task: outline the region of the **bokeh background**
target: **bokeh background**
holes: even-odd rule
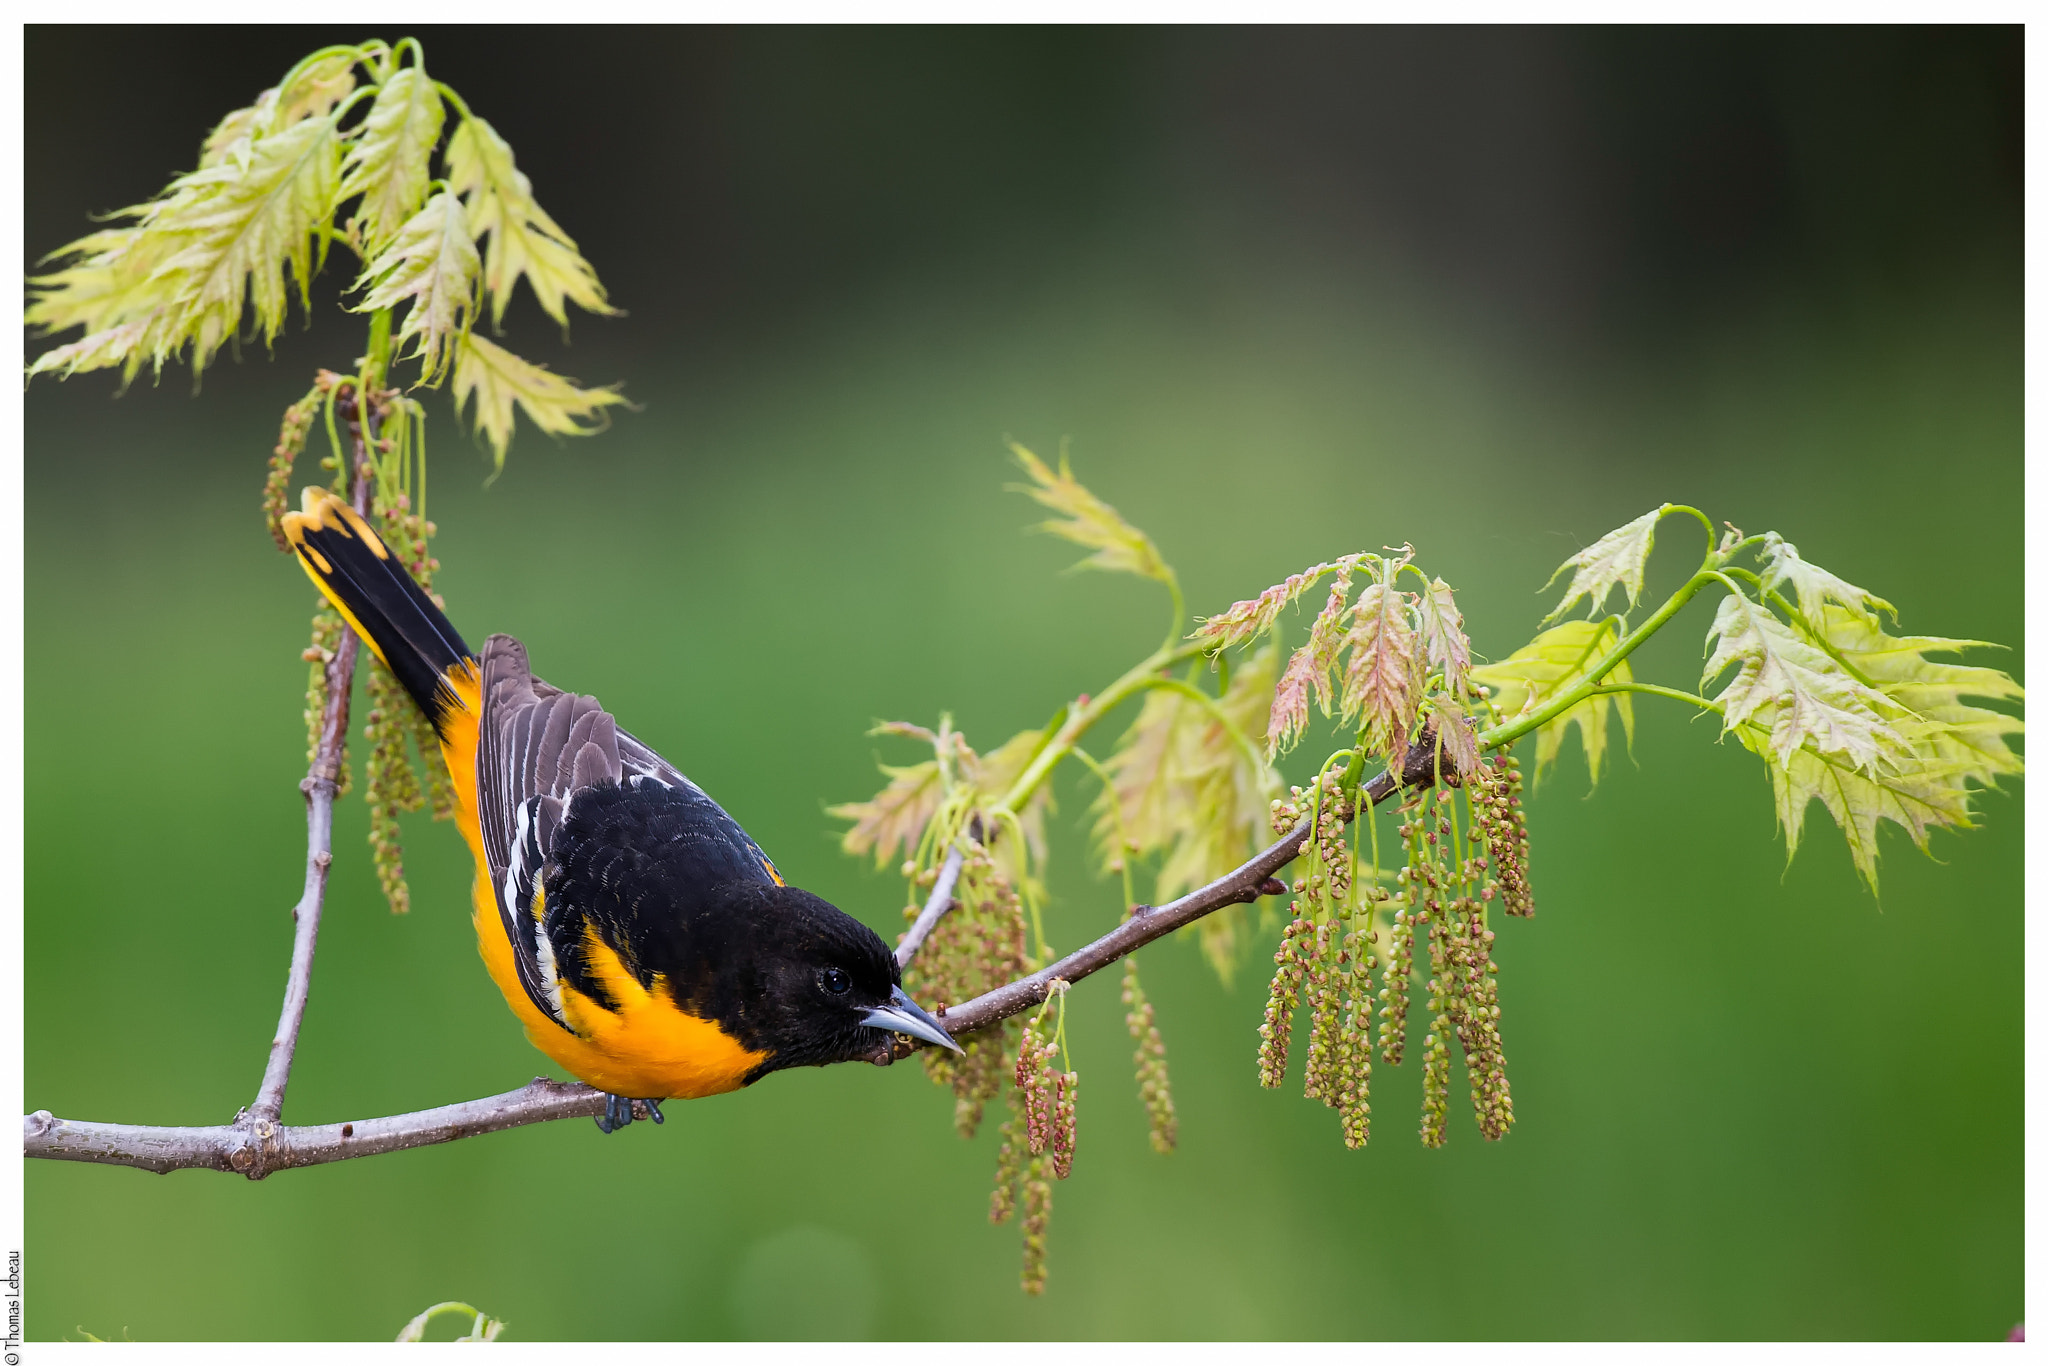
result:
[[[874,719],[956,720],[992,743],[1111,678],[1155,642],[1162,606],[1143,583],[1061,572],[1071,548],[1025,534],[1001,440],[1070,447],[1080,474],[1157,538],[1205,613],[1324,556],[1406,541],[1457,587],[1479,650],[1500,658],[1531,634],[1559,559],[1663,499],[1794,538],[1808,556],[1894,600],[1908,629],[2021,645],[2021,44],[2018,30],[489,29],[421,30],[430,66],[494,123],[629,315],[557,331],[524,301],[509,322],[514,346],[642,405],[587,442],[520,435],[500,481],[431,397],[440,587],[466,633],[517,632],[547,677],[595,694],[735,811],[795,879],[893,931],[901,885],[840,855],[824,806],[876,788]],[[1258,966],[1225,991],[1179,941],[1144,955],[1170,1052],[1184,1138],[1171,1158],[1149,1152],[1113,982],[1076,991],[1083,1139],[1053,1214],[1048,1294],[1018,1294],[1018,1232],[985,1221],[994,1134],[965,1144],[917,1067],[791,1073],[607,1139],[578,1121],[248,1182],[38,1162],[25,1174],[34,1337],[385,1338],[428,1302],[467,1298],[527,1337],[2001,1337],[2022,1314],[2021,799],[1989,796],[1982,831],[1936,839],[1934,862],[1888,833],[1881,904],[1863,891],[1823,815],[1787,871],[1760,766],[1681,713],[1643,702],[1635,750],[1591,796],[1576,755],[1532,799],[1539,916],[1503,936],[1505,1026],[1520,1124],[1491,1146],[1459,1115],[1445,1150],[1420,1149],[1416,1069],[1380,1069],[1372,1147],[1348,1154],[1321,1106],[1255,1087]],[[27,399],[27,1107],[110,1121],[219,1123],[254,1093],[282,987],[301,863],[305,582],[265,537],[256,499],[281,408],[361,345],[335,262],[309,326],[190,380],[37,382]],[[422,818],[409,824],[412,916],[384,910],[350,802],[287,1119],[338,1121],[500,1091],[542,1069],[474,957],[459,839]],[[204,131],[341,28],[28,30],[26,249],[46,253],[191,164]],[[1068,946],[1112,923],[1119,894],[1082,867],[1083,783],[1061,784],[1050,928]],[[1696,611],[1643,653],[1648,676],[1690,685],[1708,615]],[[1674,521],[1651,587],[1670,586],[1696,549]]]

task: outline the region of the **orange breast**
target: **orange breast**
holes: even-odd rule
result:
[[[712,1022],[678,1009],[659,975],[649,992],[592,931],[587,957],[600,984],[617,1008],[611,1011],[564,983],[562,1009],[572,1028],[565,1030],[535,1005],[518,979],[514,950],[504,931],[490,877],[477,808],[475,768],[479,695],[474,669],[449,675],[466,710],[451,718],[442,746],[461,804],[459,819],[478,868],[473,890],[473,919],[481,958],[533,1044],[577,1078],[601,1090],[634,1098],[694,1098],[736,1090],[768,1054],[747,1049]]]

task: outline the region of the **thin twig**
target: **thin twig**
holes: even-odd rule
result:
[[[344,623],[339,642],[325,668],[326,704],[315,754],[301,788],[307,804],[308,847],[303,895],[292,913],[296,928],[286,991],[259,1092],[237,1123],[260,1131],[274,1128],[279,1118],[310,991],[310,982],[332,853],[332,818],[349,726],[352,685],[358,654],[357,634]],[[365,406],[351,388],[337,393],[335,403],[351,431],[354,449],[352,505],[359,514],[367,514],[372,477],[368,443],[374,440],[374,403]]]
[[[129,1166],[157,1172],[185,1169],[225,1170],[258,1179],[272,1172],[423,1146],[558,1119],[596,1116],[603,1111],[606,1096],[590,1087],[538,1078],[518,1091],[430,1110],[341,1124],[287,1127],[271,1123],[258,1131],[245,1124],[188,1128],[127,1125],[61,1120],[42,1110],[24,1117],[24,1154],[29,1157]],[[1054,978],[1072,984],[1166,934],[1220,908],[1285,892],[1274,874],[1296,857],[1309,832],[1305,821],[1233,872],[1164,906],[1138,909],[1117,929],[1048,968],[951,1009],[943,1017],[953,1033],[984,1027],[1042,1003]],[[1428,787],[1435,779],[1436,756],[1426,738],[1406,755],[1401,782],[1389,771],[1372,780],[1364,789],[1375,805],[1400,791]]]
[[[920,914],[895,951],[898,967],[906,967],[936,926],[941,917],[953,906],[953,893],[964,862],[964,851],[957,842],[951,848],[938,875],[932,892]]]

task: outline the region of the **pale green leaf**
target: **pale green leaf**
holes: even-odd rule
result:
[[[1972,827],[1972,785],[1991,787],[2002,777],[2023,774],[2024,760],[2012,751],[2006,738],[2025,731],[2021,718],[1963,701],[1965,697],[2018,702],[2025,691],[2002,670],[1927,660],[1926,652],[1956,653],[1983,643],[1925,636],[1894,637],[1882,630],[1873,613],[1845,603],[1831,591],[1820,604],[1820,625],[1829,644],[1877,687],[1902,716],[1892,724],[1903,746],[1888,753],[1882,766],[1861,767],[1846,753],[1823,753],[1811,741],[1786,754],[1773,730],[1761,720],[1747,720],[1736,729],[1744,744],[1764,759],[1772,779],[1778,823],[1786,835],[1789,859],[1799,846],[1806,806],[1817,797],[1841,828],[1857,870],[1875,894],[1878,889],[1878,826],[1887,820],[1901,827],[1924,853],[1932,829]]]
[[[213,129],[202,144],[199,166],[201,170],[219,164],[232,156],[246,161],[249,142],[310,117],[326,115],[356,87],[354,69],[360,55],[352,49],[331,53],[299,70],[282,96],[276,86],[262,91],[252,105],[231,111]]]
[[[453,396],[459,414],[474,395],[476,405],[472,418],[476,429],[491,445],[497,466],[501,468],[513,432],[515,404],[542,431],[558,435],[584,435],[603,428],[606,407],[626,401],[613,387],[587,389],[513,354],[471,331],[460,334],[454,344]]]
[[[1646,563],[1653,546],[1655,526],[1671,505],[1667,504],[1612,531],[1563,563],[1552,577],[1552,581],[1568,567],[1574,571],[1565,598],[1544,619],[1545,624],[1558,619],[1583,597],[1589,599],[1589,615],[1600,615],[1612,590],[1619,585],[1624,591],[1630,608],[1636,605],[1643,589]]]
[[[1833,656],[1808,641],[1744,595],[1731,591],[1720,603],[1709,639],[1713,647],[1702,676],[1702,689],[1733,664],[1738,671],[1713,700],[1722,712],[1724,733],[1751,720],[1770,734],[1781,765],[1788,762],[1792,752],[1806,745],[1821,755],[1844,755],[1855,768],[1867,771],[1900,758],[1909,749],[1894,724],[1910,716],[1908,709],[1852,676]]]
[[[367,266],[357,286],[368,285],[370,290],[355,311],[370,312],[408,303],[406,317],[395,335],[398,342],[414,341],[413,355],[421,361],[421,383],[438,381],[451,355],[453,340],[469,325],[474,307],[480,259],[467,227],[461,202],[452,192],[437,193],[403,226],[387,248]]]
[[[592,313],[615,314],[593,268],[578,252],[575,242],[537,205],[528,178],[517,169],[512,149],[487,121],[466,117],[451,136],[444,155],[450,186],[464,197],[472,233],[480,241],[488,235],[483,277],[494,325],[500,322],[518,280],[524,275],[543,309],[558,323],[566,325],[565,299]]]
[[[366,257],[375,257],[418,210],[429,190],[431,154],[441,135],[445,117],[442,95],[423,69],[416,66],[397,70],[382,84],[347,155],[340,192],[341,199],[362,196],[348,226],[351,237],[361,245]]]
[[[1583,681],[1594,666],[1620,641],[1612,620],[1579,620],[1548,628],[1500,663],[1473,666],[1469,677],[1493,690],[1493,704],[1505,721],[1527,716]],[[1536,733],[1536,777],[1538,781],[1556,757],[1569,727],[1578,727],[1591,781],[1597,784],[1606,753],[1610,714],[1619,712],[1626,740],[1632,744],[1633,716],[1630,696],[1621,693],[1592,695],[1539,727]],[[1606,673],[1603,682],[1626,683],[1634,681],[1625,658]]]
[[[1350,557],[1336,563],[1336,574],[1324,606],[1311,625],[1308,641],[1292,655],[1274,691],[1266,729],[1267,756],[1270,760],[1280,749],[1292,746],[1305,728],[1308,717],[1308,699],[1311,688],[1325,715],[1331,715],[1337,697],[1333,679],[1346,638],[1343,622],[1346,612],[1353,568],[1358,557]],[[1276,602],[1275,613],[1283,603]]]
[[[1169,584],[1174,577],[1148,536],[1127,522],[1113,507],[1104,502],[1073,477],[1064,455],[1057,474],[1028,449],[1012,441],[1010,449],[1032,483],[1011,487],[1063,516],[1041,523],[1035,528],[1095,551],[1076,567],[1126,572]]]
[[[1891,604],[1861,588],[1846,582],[1826,570],[1803,559],[1794,546],[1771,531],[1764,536],[1763,556],[1766,567],[1763,586],[1768,590],[1789,584],[1793,588],[1800,615],[1817,630],[1824,629],[1825,604],[1836,603],[1875,627],[1877,610],[1896,613]]]

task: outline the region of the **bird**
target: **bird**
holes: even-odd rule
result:
[[[661,1123],[660,1101],[731,1093],[781,1069],[849,1061],[890,1062],[897,1034],[960,1052],[944,1026],[904,991],[896,957],[875,931],[822,897],[790,885],[755,841],[699,786],[617,723],[594,697],[564,691],[533,676],[525,647],[511,635],[494,634],[472,652],[447,617],[363,517],[331,489],[308,487],[281,527],[303,570],[431,721],[456,792],[456,819],[476,862],[472,915],[481,957],[532,1044],[572,1074],[607,1095],[598,1126],[606,1135],[632,1122],[636,1099]]]

